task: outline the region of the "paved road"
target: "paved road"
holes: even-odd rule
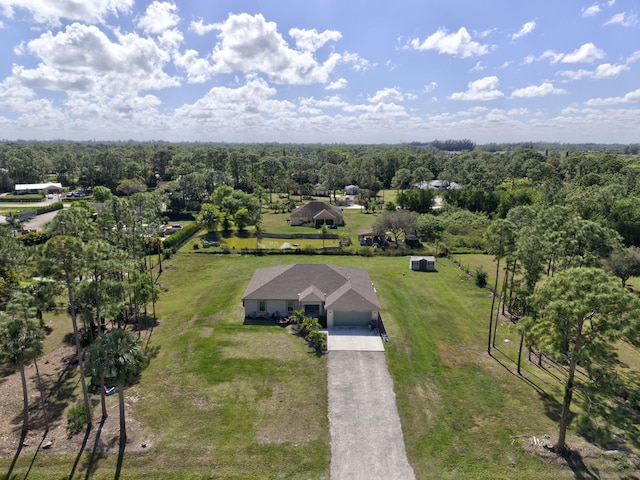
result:
[[[410,480],[415,478],[414,472],[408,462],[391,377],[388,371],[384,352],[352,351],[330,351],[328,361],[328,378],[329,412],[331,443],[331,480]]]

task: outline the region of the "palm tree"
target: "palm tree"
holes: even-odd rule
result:
[[[88,425],[89,429],[93,423],[89,414],[90,410],[88,391],[86,386],[84,361],[77,321],[77,307],[75,299],[76,281],[84,272],[86,262],[84,245],[81,239],[75,236],[57,235],[50,239],[45,245],[41,268],[44,274],[56,279],[63,281],[67,291],[69,310],[73,327],[77,358],[79,363],[80,376]]]
[[[126,430],[124,404],[124,386],[127,380],[140,372],[146,359],[141,348],[141,340],[131,333],[120,329],[115,329],[99,337],[89,350],[90,357],[89,364],[89,370],[93,376],[109,378],[116,382],[119,399],[120,431],[120,444],[124,445],[126,441]]]
[[[254,228],[255,233],[256,237],[256,249],[260,248],[259,247],[260,235],[266,231],[262,222],[259,221],[255,223]]]
[[[24,366],[42,354],[43,348],[44,331],[39,327],[37,323],[29,320],[25,321],[20,319],[14,318],[0,325],[0,358],[7,361],[11,366],[19,368],[21,376],[23,395],[23,421],[22,434],[25,435],[28,429],[28,396],[26,379]]]

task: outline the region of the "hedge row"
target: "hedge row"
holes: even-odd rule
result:
[[[180,230],[167,237],[162,243],[163,249],[170,249],[174,248],[177,249],[197,232],[200,230],[200,226],[195,222],[193,222],[184,227]]]
[[[36,208],[37,214],[38,215],[44,214],[50,212],[62,209],[63,207],[63,203],[61,202],[56,202],[47,205],[38,207]]]
[[[206,250],[195,249],[193,253],[202,254],[212,254],[216,255],[235,254],[262,256],[275,255],[310,255],[333,256],[358,256],[369,257],[378,256],[391,257],[417,255],[432,255],[433,251],[421,250],[413,250],[406,247],[382,249],[374,250],[369,247],[365,247],[353,249],[344,249],[340,248],[330,249],[318,249],[311,247],[306,247],[298,249],[230,249],[224,246],[220,249]]]
[[[7,195],[1,198],[0,200],[3,202],[25,203],[29,203],[42,202],[43,196],[39,194],[23,194],[21,195]]]

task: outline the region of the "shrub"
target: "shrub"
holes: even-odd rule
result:
[[[39,215],[57,210],[59,210],[63,208],[63,203],[61,202],[57,202],[42,206],[36,208],[37,215]]]
[[[163,250],[166,249],[177,248],[183,244],[197,232],[200,230],[200,226],[197,223],[193,222],[166,238],[163,242]]]
[[[31,246],[43,244],[52,237],[50,233],[44,232],[31,232],[18,236],[18,240],[22,242],[24,246]]]
[[[86,413],[85,404],[80,404],[70,409],[67,415],[67,427],[71,436],[72,435],[79,433],[88,422],[87,420],[88,418]],[[88,413],[91,415],[91,412]]]
[[[44,195],[38,194],[21,194],[17,195],[9,194],[2,197],[2,202],[29,203],[34,203],[42,201]]]
[[[475,278],[475,283],[479,288],[483,288],[486,287],[487,283],[488,273],[483,269],[482,265],[476,269]]]

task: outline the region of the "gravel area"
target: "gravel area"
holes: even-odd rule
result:
[[[345,351],[333,351],[329,353],[328,364],[329,413],[331,442],[331,479],[336,480],[373,480],[377,479],[394,480],[410,480],[416,478],[413,471],[407,460],[399,416],[397,410],[392,380],[387,368],[385,352]]]

